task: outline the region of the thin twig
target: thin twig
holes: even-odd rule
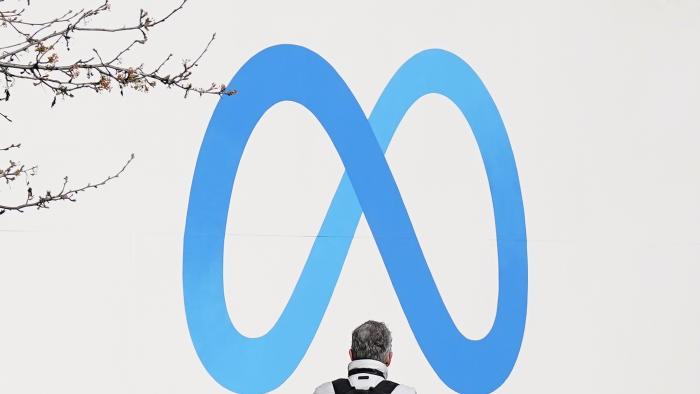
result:
[[[0,151],[8,151],[12,149],[19,148],[21,147],[21,143],[14,144],[14,143],[10,145],[3,148],[0,148]]]

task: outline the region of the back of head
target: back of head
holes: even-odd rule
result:
[[[370,359],[379,361],[383,363],[387,363],[391,349],[392,340],[391,333],[384,323],[370,320],[357,327],[352,333],[351,356],[353,360],[364,359]]]

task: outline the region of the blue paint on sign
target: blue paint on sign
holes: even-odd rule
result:
[[[396,72],[379,99],[368,120],[344,81],[324,59],[308,49],[292,45],[279,45],[264,50],[249,59],[229,84],[241,92],[235,97],[221,97],[212,117],[201,146],[192,183],[184,238],[183,279],[186,316],[192,341],[203,366],[216,381],[232,391],[251,394],[267,392],[281,385],[295,370],[310,345],[328,305],[362,213],[364,213],[406,317],[427,360],[444,383],[458,393],[490,393],[508,378],[520,350],[526,320],[528,279],[525,219],[518,175],[512,150],[498,110],[482,82],[471,68],[453,53],[434,49],[417,53]],[[243,151],[256,124],[270,107],[285,100],[303,104],[325,128],[346,169],[296,286],[280,318],[265,336],[250,339],[238,332],[230,320],[225,303],[223,272],[224,238],[232,189]],[[401,119],[416,100],[429,93],[441,94],[455,103],[469,123],[476,139],[488,178],[496,224],[499,289],[496,317],[490,332],[480,340],[467,339],[458,331],[437,289],[384,154]]]

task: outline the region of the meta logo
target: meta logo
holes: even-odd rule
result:
[[[183,281],[186,316],[193,345],[204,367],[217,382],[229,390],[246,394],[264,393],[279,387],[294,371],[312,342],[329,302],[346,257],[361,215],[365,216],[406,317],[424,355],[441,380],[458,393],[488,394],[502,385],[511,372],[519,354],[526,321],[528,277],[525,219],[519,180],[513,153],[500,115],[487,90],[473,70],[455,54],[435,49],[420,52],[401,66],[386,87],[368,119],[346,84],[329,63],[312,51],[299,46],[281,45],[268,48],[253,56],[236,74],[230,84],[240,92],[237,96],[221,98],[210,121],[200,149],[190,193],[184,238]],[[268,109],[282,101],[298,102],[313,114],[328,134],[347,172],[343,176],[295,288],[278,321],[265,336],[249,339],[236,330],[226,310],[223,273],[224,237],[232,189],[243,152],[255,126]],[[478,341],[464,337],[453,322],[435,284],[396,183],[383,154],[406,111],[421,97],[432,93],[446,97],[458,107],[470,125],[480,151],[488,179],[496,225],[498,264],[498,300],[495,320],[488,334]]]

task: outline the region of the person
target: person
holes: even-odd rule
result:
[[[393,358],[391,333],[384,323],[370,320],[357,327],[352,333],[351,347],[349,353],[351,361],[348,366],[348,378],[335,380],[324,384],[316,388],[313,394],[333,394],[368,393],[417,394],[413,388],[398,384],[388,380],[388,368]]]

